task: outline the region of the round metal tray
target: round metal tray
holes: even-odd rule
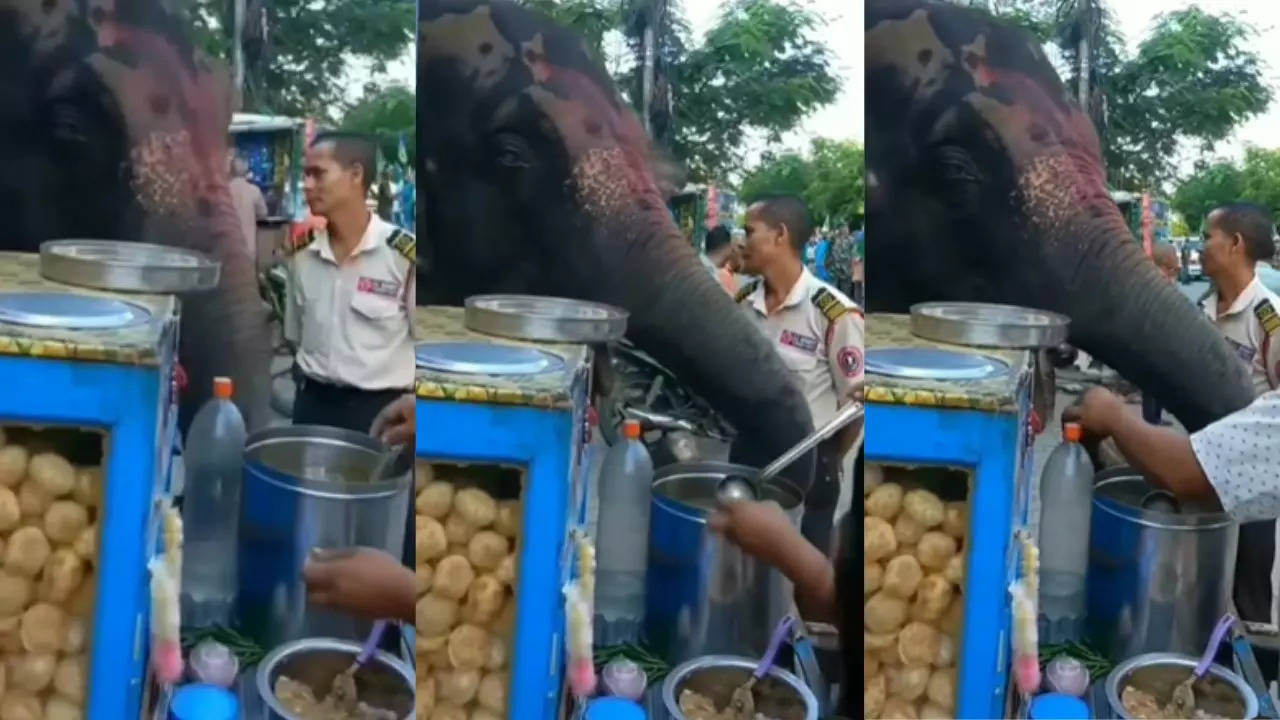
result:
[[[416,365],[421,368],[443,372],[482,375],[530,375],[561,370],[565,363],[557,356],[532,348],[526,348],[486,343],[451,342],[447,343],[422,343],[415,347]]]
[[[467,328],[485,334],[533,341],[590,344],[610,342],[621,339],[625,335],[628,313],[624,310],[603,304],[559,298],[523,295],[480,295],[466,299],[464,321]]]
[[[976,354],[939,349],[923,348],[875,348],[867,351],[866,372],[882,376],[912,379],[952,381],[969,381],[988,379],[1009,373],[1009,366],[1000,360]]]
[[[911,306],[910,331],[918,337],[940,342],[971,346],[1027,349],[1055,347],[1067,340],[1070,318],[1053,312],[1008,305],[960,302],[930,302]]]
[[[83,330],[117,329],[145,323],[150,317],[150,313],[144,308],[115,299],[70,293],[0,293],[0,323],[32,327]]]
[[[47,241],[40,246],[40,271],[43,278],[67,284],[105,290],[159,294],[174,294],[213,289],[218,284],[221,265],[200,252],[151,244],[117,241],[71,239]]]

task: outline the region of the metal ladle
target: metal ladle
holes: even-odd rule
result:
[[[766,466],[752,478],[731,474],[723,478],[717,485],[717,500],[722,504],[758,499],[764,485],[793,463],[801,456],[857,419],[863,416],[864,410],[863,404],[854,402],[845,406],[827,423],[803,439]]]

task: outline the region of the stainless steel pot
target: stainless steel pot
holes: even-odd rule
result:
[[[259,663],[256,675],[256,686],[269,720],[299,720],[284,709],[275,696],[274,687],[277,677],[284,675],[307,685],[321,698],[328,693],[335,675],[349,668],[361,648],[358,643],[328,638],[308,638],[287,643],[273,650]],[[355,674],[358,698],[372,706],[395,711],[399,717],[414,720],[415,674],[409,665],[385,652],[377,651],[375,656]]]
[[[348,548],[362,546],[383,550],[399,558],[404,546],[413,470],[375,483],[367,481],[382,455],[382,447],[370,437],[341,429],[315,426],[298,426],[265,430],[249,437],[246,447],[238,549],[239,585],[237,616],[245,632],[267,648],[304,637],[364,638],[372,622],[307,604],[302,568],[312,548]]]
[[[1228,611],[1234,569],[1239,526],[1223,513],[1188,507],[1176,514],[1141,508],[1142,500],[1151,488],[1141,476],[1127,467],[1099,473],[1095,483],[1090,534],[1090,557],[1087,580],[1087,626],[1089,635],[1113,662],[1145,653],[1166,651],[1196,654],[1203,650],[1217,621]]]
[[[1189,674],[1198,663],[1198,658],[1190,655],[1168,652],[1157,652],[1145,654],[1130,658],[1113,669],[1106,681],[1106,695],[1114,717],[1123,720],[1129,720],[1131,716],[1126,713],[1121,702],[1121,696],[1125,682],[1134,672],[1146,668],[1162,666],[1177,666],[1185,668]],[[1219,664],[1211,664],[1207,673],[1233,686],[1246,708],[1241,720],[1253,720],[1257,715],[1259,708],[1257,698],[1254,693],[1240,676]]]
[[[680,710],[678,701],[681,691],[687,688],[705,696],[722,709],[729,703],[733,689],[743,684],[754,670],[758,661],[729,655],[710,655],[690,660],[675,668],[664,681],[662,688],[663,703],[669,716],[676,720],[686,720]],[[782,720],[818,720],[818,702],[813,693],[793,673],[774,667],[754,686],[756,712]],[[802,714],[798,711],[797,703],[803,708]]]
[[[751,656],[764,652],[773,628],[792,606],[792,586],[781,573],[753,558],[705,527],[707,514],[714,508],[718,483],[729,474],[755,476],[755,469],[726,463],[693,463],[671,465],[657,470],[652,490],[644,635],[649,644],[672,666],[698,656],[720,653]],[[801,493],[785,480],[775,480],[765,486],[765,498],[776,500],[798,527],[801,511]]]

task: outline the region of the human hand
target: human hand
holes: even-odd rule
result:
[[[335,608],[371,619],[393,619],[412,622],[416,588],[414,572],[388,553],[370,548],[359,547],[335,550],[313,549],[304,566],[303,573],[309,601]]]
[[[796,539],[803,539],[778,503],[771,501],[740,501],[715,509],[708,517],[708,527],[713,531],[721,534],[749,554],[775,566],[779,565]]]
[[[1113,433],[1115,425],[1125,411],[1125,403],[1118,395],[1104,388],[1094,387],[1088,391],[1074,404],[1065,409],[1062,416],[1063,422],[1079,423],[1085,432],[1101,437],[1108,437]]]
[[[376,417],[369,433],[388,447],[403,444],[413,443],[415,430],[415,413],[416,401],[414,395],[406,394],[383,408]]]

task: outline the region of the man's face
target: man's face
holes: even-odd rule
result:
[[[774,226],[761,216],[759,205],[754,205],[746,212],[745,229],[745,238],[742,255],[743,271],[748,274],[758,275],[777,258],[780,252],[789,252],[789,238],[785,226]]]
[[[1208,216],[1201,255],[1201,261],[1205,274],[1212,276],[1231,267],[1231,263],[1242,259],[1244,254],[1244,246],[1243,239],[1237,234],[1229,234],[1219,225],[1220,211],[1215,211]]]
[[[1171,282],[1177,282],[1180,268],[1180,262],[1176,252],[1170,252],[1161,255],[1158,259],[1158,266],[1162,274]]]
[[[308,148],[304,163],[304,195],[313,213],[324,216],[338,208],[353,202],[363,203],[365,193],[362,183],[362,169],[358,164],[347,167],[338,162],[329,143],[322,143]]]

